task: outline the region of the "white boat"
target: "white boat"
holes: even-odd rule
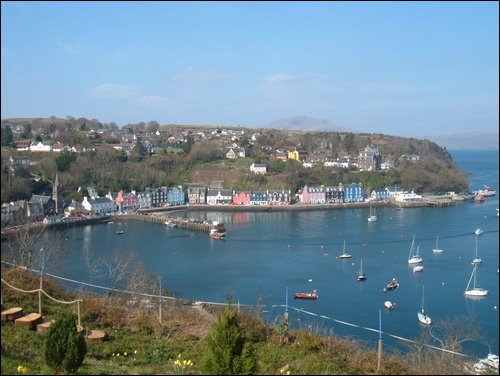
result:
[[[338,256],[338,258],[343,259],[347,258],[351,258],[353,256],[351,255],[346,253],[345,246],[345,240],[344,242],[343,248],[343,252],[342,254]]]
[[[357,280],[359,281],[363,281],[367,279],[367,277],[365,273],[364,274],[363,270],[362,261],[363,261],[361,258],[360,265],[360,271],[359,269]]]
[[[377,220],[377,216],[372,212],[372,205],[370,201],[370,215],[368,219],[369,222],[375,221]]]
[[[408,263],[409,264],[423,263],[423,259],[419,256],[419,249],[418,245],[416,249],[415,250],[414,241],[415,237],[413,235],[413,238],[409,254]]]
[[[477,264],[482,262],[481,258],[478,258],[478,247],[477,245],[478,239],[476,236],[475,241],[475,257],[472,262],[472,264]]]
[[[474,366],[474,370],[478,373],[494,372],[498,373],[499,369],[499,356],[495,354],[489,353],[487,357],[479,360],[479,362],[475,363]]]
[[[474,264],[474,267],[470,278],[465,291],[464,294],[465,296],[478,297],[483,297],[487,295],[488,294],[488,290],[483,289],[476,286],[477,264]],[[472,280],[473,282],[472,288],[470,288],[470,287]]]
[[[438,245],[438,241],[439,237],[437,235],[436,245],[434,249],[432,250],[434,254],[435,253],[441,253],[445,250],[439,248]]]
[[[496,191],[491,188],[491,187],[484,185],[484,189],[478,190],[474,192],[477,194],[481,194],[486,197],[491,197],[496,195]]]
[[[414,267],[413,268],[413,272],[419,272],[423,271],[423,267],[424,269],[423,265],[418,265]]]
[[[385,308],[386,308],[390,310],[392,310],[395,306],[397,304],[390,301],[385,301],[384,304]]]
[[[421,311],[417,312],[418,321],[425,325],[430,325],[431,323],[431,318],[425,313],[424,304],[424,285],[422,288],[422,300]]]
[[[482,229],[478,228],[473,232],[477,235],[481,235],[484,231]]]

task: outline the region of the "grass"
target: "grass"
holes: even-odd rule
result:
[[[126,308],[126,297],[97,297],[86,295],[82,307],[82,325],[86,328],[103,329],[109,337],[103,342],[87,342],[88,350],[85,360],[77,373],[82,375],[99,374],[178,374],[180,369],[175,367],[174,362],[181,355],[182,360],[190,360],[194,364],[186,369],[186,374],[203,374],[202,359],[205,349],[205,338],[218,313],[217,307],[208,307],[202,315],[197,307],[173,304],[164,308],[162,324],[157,319],[158,309]],[[377,355],[375,349],[365,347],[360,342],[323,336],[300,330],[290,330],[287,338],[279,327],[266,324],[252,311],[239,313],[240,324],[248,340],[254,345],[257,362],[257,374],[279,375],[284,374],[314,374],[318,375],[339,374],[377,374]],[[53,373],[45,364],[44,357],[45,335],[15,325],[11,322],[2,322],[1,345],[1,374],[16,374],[19,365],[26,367],[28,374],[48,375]],[[406,356],[394,354],[383,354],[381,374],[447,374],[438,364],[426,364],[420,367],[413,366]],[[2,285],[3,309],[21,305],[27,312],[37,312],[37,294],[21,294]],[[37,280],[26,273],[15,270],[1,273],[3,278],[13,285],[27,290],[37,288]],[[43,316],[49,319],[58,313],[73,308],[44,299]],[[52,281],[44,279],[44,288],[50,295],[63,300],[72,298]]]

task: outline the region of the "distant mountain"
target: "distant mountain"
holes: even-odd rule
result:
[[[428,136],[425,138],[447,148],[449,150],[499,150],[499,133],[474,132],[467,133]]]
[[[353,130],[348,128],[338,126],[330,121],[329,120],[312,118],[304,115],[299,116],[294,116],[286,118],[277,119],[264,126],[266,128],[284,130],[293,130],[316,131],[331,131],[348,132],[352,132],[357,133]]]

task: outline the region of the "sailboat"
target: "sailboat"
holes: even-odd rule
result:
[[[350,258],[352,257],[351,255],[346,253],[345,246],[345,242],[344,240],[343,253],[337,257],[342,259],[346,258]]]
[[[417,312],[418,321],[425,325],[430,325],[431,323],[431,318],[425,313],[424,304],[424,286],[422,286],[422,300],[421,311]]]
[[[378,220],[377,219],[377,216],[373,213],[372,212],[372,205],[370,201],[370,215],[368,219],[369,222],[374,221]]]
[[[483,261],[479,258],[478,257],[478,250],[477,243],[478,239],[476,236],[475,241],[475,257],[471,263],[473,264],[477,264],[482,262]]]
[[[434,249],[432,250],[434,254],[435,253],[441,253],[445,250],[439,248],[438,245],[439,236],[437,236],[436,245]]]
[[[466,296],[479,297],[483,297],[487,295],[488,291],[482,288],[476,287],[476,286],[477,264],[474,264],[474,268],[465,291],[464,294]],[[472,289],[469,289],[471,284],[472,279],[473,280],[473,284]]]
[[[359,281],[363,281],[367,279],[367,277],[363,271],[362,261],[363,261],[361,258],[360,267],[360,271],[359,269],[357,280]]]
[[[419,255],[419,247],[416,248],[416,252],[415,250],[414,241],[415,238],[413,234],[413,238],[411,246],[408,260],[408,264],[412,264],[421,263],[423,262],[423,260]]]

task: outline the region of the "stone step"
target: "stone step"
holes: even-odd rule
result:
[[[87,334],[85,335],[85,339],[89,341],[104,341],[106,338],[106,333],[102,330],[89,330]]]
[[[23,316],[23,308],[17,307],[15,308],[11,308],[1,312],[1,321],[13,321],[17,319],[22,316]]]
[[[37,333],[44,333],[48,332],[49,328],[51,325],[51,324],[55,322],[55,320],[44,320],[44,321],[36,326],[36,329]]]
[[[23,316],[19,318],[14,321],[15,325],[23,326],[27,326],[30,329],[35,329],[37,325],[41,323],[43,319],[41,315],[37,313],[30,313],[29,315]]]

